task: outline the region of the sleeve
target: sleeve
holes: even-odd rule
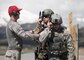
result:
[[[74,58],[74,52],[73,41],[72,43],[73,39],[72,41],[72,36],[69,34],[67,42],[67,46],[68,54],[68,60],[73,60]]]
[[[48,30],[50,29],[46,28],[45,30],[40,33],[39,41],[42,42],[43,42],[47,39],[48,35],[52,32]]]
[[[33,34],[29,31],[24,31],[22,27],[17,23],[14,23],[12,26],[12,30],[19,36],[23,38],[34,38],[32,39],[36,38],[34,39],[39,38],[39,34]]]

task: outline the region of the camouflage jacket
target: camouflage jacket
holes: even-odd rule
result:
[[[31,32],[38,34],[44,30],[47,26],[44,22],[42,25],[42,22],[37,22],[36,28]]]
[[[67,54],[68,60],[73,60],[74,58],[74,49],[72,41],[72,37],[71,36],[67,31],[68,30],[64,30],[64,33],[68,36],[64,37],[68,40],[66,40],[67,42],[67,46],[68,56]],[[45,41],[47,41],[49,37],[49,34],[51,34],[51,29],[50,31],[47,27],[45,30],[40,33],[39,41],[43,43],[45,43]]]
[[[10,20],[7,25],[6,29],[6,33],[8,44],[8,49],[22,49],[22,45],[23,45],[22,39],[25,38],[33,40],[38,38],[40,36],[37,34],[32,34],[32,33],[28,31],[24,31],[22,27],[16,22],[12,20]]]

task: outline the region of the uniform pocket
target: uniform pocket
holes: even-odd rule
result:
[[[15,50],[8,50],[6,53],[5,58],[6,56],[6,60],[16,60],[16,54]]]
[[[13,53],[9,50],[7,51],[5,56],[11,58],[12,54]]]

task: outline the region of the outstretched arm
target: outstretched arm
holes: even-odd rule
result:
[[[20,37],[25,38],[29,38],[34,39],[39,38],[39,34],[32,34],[32,33],[28,31],[24,31],[22,27],[16,22],[11,25],[13,26],[10,26],[12,31],[18,35]]]
[[[43,42],[47,39],[48,35],[52,32],[48,30],[50,29],[48,28],[46,28],[45,30],[40,33],[39,41],[42,42]]]

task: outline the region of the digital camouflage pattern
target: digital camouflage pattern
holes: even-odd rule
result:
[[[60,35],[60,37],[63,37],[62,39],[66,40],[63,43],[65,43],[66,44],[66,47],[62,49],[61,47],[61,50],[60,49],[58,49],[59,51],[61,51],[61,53],[58,53],[58,56],[56,55],[57,57],[55,57],[56,59],[63,60],[64,59],[64,60],[73,60],[74,59],[74,47],[73,47],[72,38],[71,35],[66,30],[64,30],[64,33],[61,33],[60,34],[55,32],[57,36]],[[43,32],[41,32],[41,34],[40,34],[41,36],[40,37],[39,40],[40,40],[40,42],[42,42],[43,43],[43,47],[46,41],[48,42],[48,41],[50,41],[49,35],[51,34],[51,30],[48,29],[47,27]],[[48,48],[51,48],[47,50],[49,51],[48,54],[51,58],[48,59],[54,59],[51,57],[52,56],[52,54],[54,54],[55,55],[55,52],[58,50],[53,51],[50,46],[53,46],[54,43],[51,44],[51,43],[49,43],[49,47]],[[56,46],[54,46],[56,48]],[[63,55],[64,57],[62,57]],[[50,52],[50,54],[49,53]],[[51,54],[51,53],[53,53]],[[62,54],[62,53],[64,53]],[[64,55],[65,54],[65,56]],[[59,56],[61,56],[59,57]],[[60,39],[59,39],[60,40]],[[50,51],[49,50],[50,50]],[[51,50],[52,50],[52,51]],[[65,57],[66,56],[66,57]],[[65,58],[65,59],[64,59]]]

